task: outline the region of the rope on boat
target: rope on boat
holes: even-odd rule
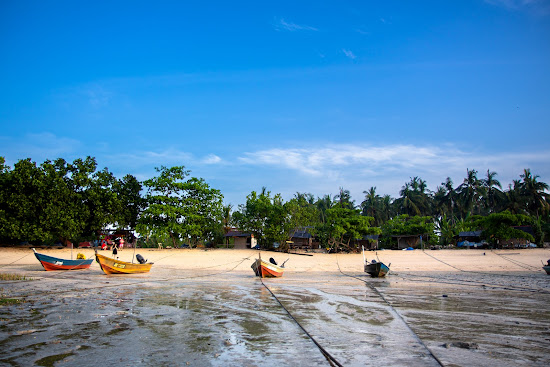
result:
[[[313,342],[319,349],[323,355],[327,360],[331,366],[335,365],[339,367],[342,367],[342,365],[316,341],[313,337],[299,322],[288,310],[281,302],[278,298],[264,282],[262,278],[260,277],[261,282],[264,287],[269,291],[274,298],[279,304],[286,312],[289,316],[302,330]]]
[[[340,273],[344,275],[361,281],[365,283],[372,290],[388,305],[391,310],[403,323],[407,327],[411,333],[416,339],[425,349],[429,354],[441,367],[446,367],[443,363],[431,350],[414,331],[407,322],[395,308],[375,286],[368,282],[363,279],[353,275],[345,273],[341,270],[338,259],[338,255],[336,254],[337,265]]]

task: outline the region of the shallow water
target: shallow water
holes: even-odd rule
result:
[[[248,273],[228,269],[179,270],[175,269],[127,276],[107,276],[94,269],[67,273],[26,272],[32,276],[44,276],[41,280],[22,282],[1,282],[0,287],[2,297],[20,299],[18,303],[0,306],[0,366],[95,366],[99,363],[115,363],[121,366],[259,366],[269,362],[286,365],[329,366],[329,362],[306,334],[290,317],[259,279]],[[263,281],[292,315],[328,353],[343,366],[373,366],[381,364],[403,366],[466,366],[546,366],[550,349],[550,277],[537,273],[498,274],[494,273],[394,273],[383,279],[371,279],[363,273],[350,273],[354,278],[339,273],[287,272],[283,278]]]

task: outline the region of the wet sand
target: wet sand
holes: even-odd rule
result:
[[[0,366],[94,366],[101,363],[115,363],[121,366],[258,366],[270,363],[281,365],[326,366],[331,365],[313,342],[278,303],[277,299],[322,347],[342,366],[472,366],[547,366],[550,350],[550,277],[543,272],[541,261],[550,258],[549,249],[501,250],[380,251],[365,253],[369,259],[376,256],[391,266],[391,273],[384,279],[371,279],[362,270],[362,254],[316,254],[309,256],[262,252],[262,257],[274,257],[279,263],[289,258],[283,278],[259,280],[249,268],[258,251],[249,250],[158,250],[140,249],[136,251],[155,263],[150,273],[123,276],[103,274],[95,261],[89,270],[45,272],[30,250],[0,248],[0,272],[23,275],[36,279],[31,281],[0,281],[1,298],[18,300],[0,306]],[[70,250],[38,250],[56,257],[71,258]],[[133,250],[125,249],[118,254],[121,260],[131,260]],[[72,256],[79,252],[92,257],[93,250],[75,249]]]

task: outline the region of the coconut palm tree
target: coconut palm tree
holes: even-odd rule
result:
[[[375,217],[378,209],[377,206],[380,197],[376,192],[376,187],[372,187],[367,191],[362,191],[365,195],[365,199],[361,204],[361,206],[363,210],[363,215]]]
[[[459,204],[461,208],[461,217],[464,218],[471,214],[479,214],[480,212],[481,202],[485,192],[482,181],[477,178],[477,171],[474,169],[471,170],[467,169],[467,176],[458,188],[458,194]]]
[[[423,180],[416,176],[410,179],[412,180],[403,186],[400,192],[401,197],[394,202],[396,204],[400,213],[404,214],[425,216],[431,214],[432,200],[431,195],[427,189],[426,181]]]
[[[351,195],[349,191],[350,190],[345,190],[344,188],[340,187],[339,192],[334,198],[338,205],[342,208],[350,209],[354,209],[355,208],[355,204],[353,200],[351,200]]]
[[[509,184],[508,191],[505,192],[505,202],[504,207],[508,210],[513,214],[526,214],[525,207],[525,201],[522,196],[521,189],[521,180],[513,180],[513,184]]]
[[[365,196],[365,200],[361,203],[362,213],[363,215],[370,216],[374,218],[373,226],[379,226],[390,217],[389,213],[391,204],[391,198],[387,195],[381,198],[376,192],[376,187],[371,187],[368,191],[364,191]]]
[[[319,220],[322,224],[326,223],[326,210],[332,208],[333,204],[333,201],[330,195],[326,194],[328,195],[323,196],[323,198],[318,198],[315,204],[319,212]]]
[[[484,187],[486,191],[486,195],[485,206],[488,212],[491,213],[495,211],[496,206],[502,195],[502,190],[501,192],[502,187],[500,182],[496,179],[497,173],[495,172],[491,172],[488,168],[487,173],[485,178],[481,180]]]
[[[456,203],[457,199],[456,198],[457,194],[453,187],[453,182],[451,178],[447,177],[445,182],[441,183],[442,186],[438,186],[436,191],[433,196],[435,213],[441,215],[446,214],[454,222]]]
[[[548,191],[549,187],[547,183],[536,181],[540,176],[531,174],[530,169],[524,169],[524,173],[519,176],[524,180],[521,184],[521,194],[526,199],[527,211],[538,218],[543,214],[548,212],[550,195],[545,191]]]

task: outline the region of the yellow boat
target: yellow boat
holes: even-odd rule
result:
[[[101,255],[96,252],[96,260],[100,265],[101,269],[107,274],[125,274],[144,273],[149,272],[153,264],[154,263],[131,263],[111,258]],[[141,258],[138,254],[137,259]]]

